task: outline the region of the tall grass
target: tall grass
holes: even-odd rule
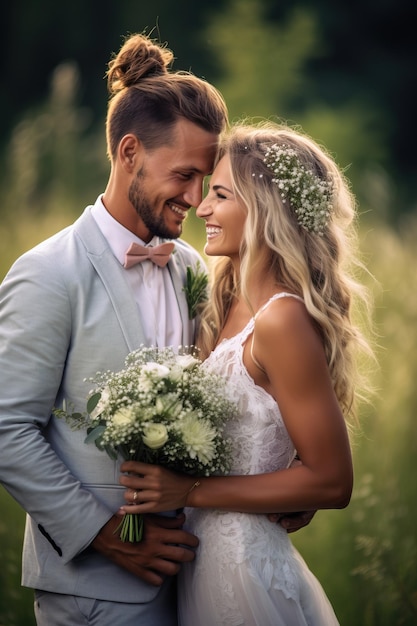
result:
[[[0,488],[0,508],[2,512],[0,520],[0,552],[1,556],[0,577],[0,626],[31,626],[35,624],[33,613],[33,591],[20,587],[21,567],[21,547],[25,517],[23,512],[1,486]]]
[[[417,231],[417,216],[408,219],[398,234],[380,223],[362,241],[369,255],[369,268],[379,282],[379,287],[375,289],[375,319],[379,340],[378,356],[380,367],[373,380],[377,391],[372,407],[362,409],[362,433],[354,445],[354,454],[356,481],[351,504],[345,511],[319,512],[309,527],[294,536],[294,540],[324,585],[336,609],[342,625],[381,626],[410,625],[417,624],[417,529],[415,521],[417,512],[417,486],[415,478],[417,443],[415,419],[417,404],[417,391],[415,383],[417,376],[417,283],[415,246]]]
[[[376,301],[375,319],[379,338],[378,356],[381,368],[374,375],[374,384],[378,391],[371,407],[362,407],[361,418],[363,429],[354,446],[356,483],[351,504],[346,510],[319,512],[308,527],[292,536],[294,542],[323,585],[335,608],[342,626],[410,626],[417,623],[417,485],[415,478],[417,443],[415,416],[417,412],[417,275],[416,266],[417,216],[409,218],[398,232],[381,223],[363,225],[363,246],[370,271],[377,279],[378,285],[370,282]],[[85,134],[90,114],[78,110],[73,99],[76,72],[70,65],[56,71],[50,98],[43,109],[24,120],[14,132],[6,157],[6,167],[2,182],[2,202],[0,276],[4,276],[9,266],[20,253],[72,221],[104,188],[108,169],[101,135]],[[33,623],[32,592],[20,588],[20,561],[24,514],[4,490],[0,489],[0,551],[2,558],[0,573],[0,626],[29,626]],[[199,221],[192,216],[186,227],[185,237],[201,250],[204,236]]]

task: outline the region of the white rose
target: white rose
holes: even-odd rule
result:
[[[178,355],[176,359],[177,363],[184,369],[190,369],[196,365],[199,361],[196,358],[189,354],[184,354],[186,355]]]
[[[155,379],[161,379],[169,375],[170,369],[163,365],[154,362],[150,362],[142,365],[142,373],[150,375]]]
[[[178,382],[181,380],[183,373],[183,367],[180,366],[180,364],[175,364],[170,368],[169,379],[174,382]]]
[[[162,424],[151,423],[144,428],[144,432],[142,438],[145,445],[152,449],[156,449],[160,448],[167,442],[168,438],[168,432],[166,427]]]
[[[117,411],[113,417],[112,421],[115,426],[125,426],[130,424],[135,421],[134,410],[130,407],[123,407]]]
[[[153,383],[150,377],[146,375],[142,374],[138,377],[138,386],[141,392],[145,393],[151,391],[153,387]]]

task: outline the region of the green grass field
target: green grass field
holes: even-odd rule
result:
[[[417,280],[415,247],[417,224],[412,219],[400,234],[383,225],[370,228],[364,237],[362,247],[366,250],[367,264],[378,283],[370,282],[375,295],[375,319],[379,343],[378,356],[380,367],[373,377],[377,390],[372,407],[363,407],[361,418],[363,432],[354,441],[354,452],[356,481],[351,505],[345,510],[319,512],[309,526],[293,536],[293,541],[323,585],[334,606],[342,626],[414,626],[417,622],[417,534],[415,522],[417,515],[417,488],[415,477],[417,446],[415,419],[417,412],[417,332]],[[20,564],[24,514],[4,490],[0,489],[0,507],[2,512],[0,524],[0,626],[29,626],[33,624],[31,591],[20,589]],[[35,231],[39,241],[55,230],[55,221]],[[20,240],[27,247],[34,244],[33,237]],[[186,236],[195,245],[199,244],[198,235]],[[28,219],[25,223],[26,230],[35,220]]]

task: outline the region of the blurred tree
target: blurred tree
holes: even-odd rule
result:
[[[97,189],[108,170],[104,133],[93,135],[85,133],[91,122],[90,110],[79,106],[79,75],[76,65],[68,62],[57,67],[52,74],[49,97],[41,107],[26,115],[13,130],[9,147],[6,172],[8,184],[4,192],[3,211],[7,219],[9,209],[12,220],[19,216],[44,213],[51,209],[64,212],[73,204],[83,198],[90,192],[96,195]]]
[[[213,16],[207,29],[212,55],[217,58],[222,68],[221,77],[216,83],[226,98],[232,118],[245,114],[251,116],[275,117],[300,126],[329,149],[343,168],[349,168],[348,175],[359,198],[364,199],[366,189],[376,167],[386,163],[383,129],[374,122],[382,117],[371,111],[358,95],[353,94],[350,98],[330,106],[314,88],[308,69],[312,60],[325,56],[323,43],[320,37],[319,16],[308,9],[297,6],[279,21],[268,21],[264,0],[230,0],[225,11]],[[367,197],[368,203],[367,208],[381,212],[380,206]]]
[[[58,3],[53,0],[3,0],[0,27],[0,81],[2,97],[0,101],[0,141],[4,141],[23,113],[42,103],[48,90],[51,75],[57,66],[68,61],[75,63],[80,71],[80,100],[82,105],[93,109],[96,118],[100,123],[106,111],[106,87],[103,79],[111,52],[119,49],[126,34],[145,30],[173,47],[179,66],[184,69],[193,68],[202,57],[200,40],[197,34],[202,26],[205,2],[196,3],[191,0],[176,0],[174,11],[170,0],[154,0],[150,3],[139,3],[135,0],[120,0],[116,3],[109,0],[73,0],[69,3]],[[210,6],[215,8],[222,0],[210,0]],[[205,67],[203,62],[196,73],[205,73]]]
[[[13,129],[25,115],[44,101],[51,75],[57,66],[67,62],[75,63],[79,71],[79,104],[90,111],[89,133],[101,128],[106,108],[106,88],[103,79],[111,50],[119,49],[123,34],[145,30],[171,45],[177,57],[176,67],[193,71],[226,88],[234,115],[274,113],[302,124],[306,131],[320,138],[338,157],[342,165],[352,164],[352,178],[361,171],[361,183],[354,186],[361,194],[384,176],[394,201],[390,217],[414,208],[417,185],[414,175],[417,157],[408,136],[413,123],[413,100],[409,97],[414,83],[417,42],[413,30],[414,0],[345,0],[335,3],[330,0],[243,0],[236,2],[229,0],[177,0],[174,10],[170,0],[155,0],[151,3],[138,3],[133,0],[92,0],[58,4],[48,0],[4,0],[0,27],[0,154],[4,162],[6,145]]]
[[[265,116],[275,115],[284,116],[289,114],[292,102],[297,98],[297,94],[305,88],[304,67],[308,58],[315,55],[319,45],[316,32],[314,15],[295,9],[286,23],[267,23],[262,0],[231,0],[225,10],[213,17],[207,29],[208,36],[213,55],[218,61],[222,77],[215,83],[225,96],[232,118],[243,114]]]
[[[352,99],[360,100],[374,117],[374,124],[382,131],[386,147],[384,164],[397,184],[395,191],[397,198],[396,213],[416,208],[417,182],[415,176],[417,158],[413,144],[409,140],[409,132],[414,126],[414,101],[409,95],[415,91],[417,83],[416,67],[417,41],[415,34],[416,6],[414,0],[341,0],[336,3],[331,0],[297,0],[297,6],[307,8],[316,14],[321,38],[325,47],[325,54],[319,58],[312,58],[307,66],[314,92],[308,95],[314,99],[319,94],[332,108]],[[267,0],[270,19],[281,21],[293,11],[294,0]]]

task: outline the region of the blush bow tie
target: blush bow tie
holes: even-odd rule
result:
[[[164,267],[167,263],[175,247],[174,243],[167,242],[156,246],[144,246],[140,244],[134,243],[131,244],[126,252],[124,267],[128,269],[136,264],[148,259],[160,267]]]

